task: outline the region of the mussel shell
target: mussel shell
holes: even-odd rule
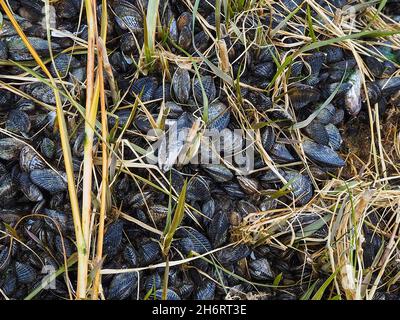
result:
[[[200,285],[196,287],[194,292],[193,295],[193,299],[196,300],[213,300],[215,295],[216,286],[215,282],[208,280],[204,280]]]
[[[320,122],[315,120],[308,125],[304,128],[304,130],[308,136],[316,142],[323,145],[328,145],[329,143],[329,136],[324,125]]]
[[[172,86],[175,97],[180,103],[187,103],[190,93],[190,75],[188,70],[183,68],[177,68],[173,76],[172,83],[171,87]]]
[[[343,167],[345,164],[344,160],[340,158],[338,154],[333,150],[329,147],[307,140],[303,144],[303,149],[306,155],[312,160],[325,165],[333,167]]]
[[[197,51],[203,52],[207,49],[209,48],[209,42],[210,38],[208,34],[204,31],[203,30],[199,32],[197,32],[194,36],[194,46]]]
[[[365,56],[364,59],[366,65],[371,72],[375,77],[379,77],[383,74],[384,70],[384,66],[382,62],[379,61],[379,60],[372,56]]]
[[[12,138],[2,138],[4,139],[0,139],[0,159],[2,159],[8,161],[17,159],[21,150],[25,144],[19,140]]]
[[[109,225],[109,226],[104,236],[103,247],[104,254],[111,256],[115,255],[115,254],[118,250],[122,240],[123,230],[123,222],[119,220]]]
[[[393,77],[389,79],[384,79],[376,81],[376,83],[380,88],[383,96],[387,97],[388,96],[392,95],[400,90],[400,77]]]
[[[69,216],[65,213],[61,211],[49,209],[44,209],[44,214],[50,218],[45,219],[45,223],[53,230],[59,232],[58,228],[61,228],[61,230],[66,231],[71,231],[73,228],[72,217]]]
[[[20,156],[20,166],[22,170],[26,172],[30,172],[37,169],[43,169],[47,166],[46,165],[39,155],[33,150],[31,146],[26,146],[21,149]]]
[[[208,102],[212,102],[216,97],[217,92],[213,77],[211,76],[202,76],[201,79],[201,84],[199,78],[195,77],[193,85],[193,89],[194,95],[195,98],[198,103],[202,104],[204,103],[203,98],[203,89],[208,101]]]
[[[343,49],[337,46],[335,46],[329,45],[331,46],[326,46],[322,48],[322,50],[326,55],[326,61],[328,64],[333,63],[335,63],[341,61],[344,57],[344,53]]]
[[[130,272],[124,273],[116,274],[112,280],[108,289],[107,299],[112,300],[123,300],[129,298],[134,292],[137,286],[138,277],[136,272]]]
[[[9,56],[12,60],[19,61],[33,60],[33,58],[22,40],[19,36],[13,36],[6,39]],[[40,55],[44,57],[49,56],[49,52],[48,41],[37,37],[28,37],[28,40],[31,45],[36,51]],[[53,51],[55,52],[60,49],[59,45],[53,42],[51,45]]]
[[[20,172],[20,173],[16,173],[16,177],[15,178],[21,191],[22,191],[27,198],[29,200],[33,202],[38,202],[43,200],[44,198],[42,193],[38,187],[36,185],[32,183],[27,172]]]
[[[208,106],[208,123],[209,121],[208,128],[210,129],[214,129],[220,131],[221,131],[227,127],[230,121],[230,112],[228,108],[222,102],[216,101]]]
[[[32,283],[36,278],[37,274],[35,270],[30,265],[16,261],[15,264],[15,270],[17,279],[19,283],[26,284]]]
[[[276,137],[275,134],[273,127],[269,126],[267,126],[264,130],[261,137],[261,141],[264,148],[266,152],[269,152],[273,147],[274,146]]]
[[[134,82],[131,88],[131,92],[138,96],[142,93],[141,98],[142,101],[145,102],[152,100],[155,92],[158,86],[158,83],[156,78],[150,77],[144,77],[139,79]]]
[[[206,164],[201,166],[202,168],[214,181],[219,182],[226,182],[232,180],[234,176],[232,172],[225,166],[222,164]]]
[[[276,70],[275,63],[273,62],[265,62],[255,65],[253,68],[254,72],[253,70],[255,76],[260,77],[266,80],[271,80],[272,78],[275,74]]]
[[[10,174],[7,173],[0,176],[0,204],[4,203],[8,203],[10,201],[14,198],[17,192],[17,187],[14,182]]]
[[[191,228],[183,228],[179,230],[177,235],[180,237],[179,246],[186,255],[191,251],[198,252],[196,253],[202,254],[212,250],[212,247],[209,240],[201,233],[195,229]]]
[[[193,282],[191,281],[184,281],[180,286],[175,289],[176,293],[182,298],[180,299],[188,299],[189,297],[193,292],[195,287]]]
[[[73,254],[74,246],[70,240],[61,236],[62,235],[57,234],[54,239],[54,242],[56,250],[59,255],[59,256],[68,258]]]
[[[19,134],[23,133],[21,134],[27,133],[29,132],[31,128],[31,124],[29,116],[24,111],[18,110],[11,110],[8,115],[6,123],[6,129],[10,131]]]
[[[53,158],[56,152],[56,145],[54,141],[47,137],[44,137],[41,143],[40,148],[41,153],[46,157],[46,158],[51,159]]]
[[[0,60],[6,60],[8,57],[8,49],[6,44],[5,41],[1,40],[0,41]]]
[[[181,300],[181,299],[177,293],[173,290],[171,289],[167,289],[166,296],[166,300]],[[155,291],[154,295],[156,299],[157,300],[161,300],[163,295],[163,289],[159,289]]]
[[[33,183],[39,187],[47,191],[52,194],[53,194],[67,190],[67,184],[63,175],[50,169],[35,169],[30,172],[30,178]]]
[[[247,245],[243,244],[238,244],[240,245],[231,246],[219,251],[216,253],[216,257],[221,264],[226,265],[236,262],[249,256],[251,252],[250,248]]]
[[[141,263],[143,266],[147,266],[153,263],[161,258],[161,250],[159,244],[153,241],[145,241],[147,242],[143,243],[139,249],[139,253],[141,258]]]
[[[312,76],[318,75],[326,59],[326,54],[322,52],[316,52],[312,54],[307,56],[305,59],[306,63],[309,65],[311,72],[310,72]]]
[[[187,191],[186,195],[188,200],[197,201],[205,201],[209,199],[210,199],[211,195],[210,190],[208,183],[203,177],[199,176],[195,176],[190,179],[187,187]]]
[[[308,203],[311,199],[313,195],[313,188],[309,177],[293,171],[286,171],[284,175],[285,179],[290,183],[289,187],[292,192],[296,202],[299,205],[304,205]]]
[[[187,50],[191,47],[192,39],[192,31],[190,27],[188,26],[184,26],[179,35],[178,40],[178,45],[184,49]]]
[[[274,278],[274,274],[267,259],[263,258],[253,260],[249,262],[249,269],[251,277],[256,280],[262,280],[260,281],[267,280],[271,280]]]
[[[338,128],[334,125],[333,124],[329,124],[325,126],[326,131],[329,137],[329,145],[332,149],[336,151],[339,150],[343,142],[343,140],[340,133]]]
[[[316,102],[320,99],[320,94],[319,90],[311,86],[306,85],[302,84],[297,84],[297,85],[289,89],[288,92],[289,97],[294,108],[298,110],[309,104],[309,103]]]
[[[215,247],[216,248],[220,246],[226,241],[229,227],[230,227],[229,220],[227,213],[221,210],[216,213],[213,218],[211,223],[209,225],[207,231],[207,233],[211,242],[214,248]]]
[[[325,125],[330,123],[332,122],[335,115],[336,111],[335,107],[331,104],[328,104],[318,112],[316,119],[317,120],[321,123]]]
[[[295,161],[295,159],[285,145],[280,143],[275,143],[269,152],[272,157],[278,162],[283,163],[287,163]]]
[[[6,273],[5,271],[5,278],[1,286],[2,291],[3,291],[6,296],[10,296],[16,291],[17,287],[17,281],[16,277],[14,273],[10,268]]]
[[[147,292],[149,292],[151,290],[156,290],[161,288],[162,286],[162,279],[159,273],[154,273],[145,278],[144,287],[146,291]]]
[[[128,30],[137,33],[141,32],[143,28],[143,19],[141,14],[138,9],[128,2],[126,1],[118,1],[114,8],[115,15],[115,20],[120,28],[124,30]]]
[[[50,71],[54,77],[57,77],[58,75],[62,78],[66,77],[71,70],[80,66],[80,63],[78,59],[71,55],[65,54],[63,53],[61,54],[55,58],[50,67]]]
[[[0,272],[1,272],[7,268],[9,264],[10,260],[10,254],[11,256],[10,250],[6,247],[4,247],[4,248],[0,250]]]

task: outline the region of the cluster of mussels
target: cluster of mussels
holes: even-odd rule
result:
[[[186,196],[187,211],[175,235],[169,255],[170,261],[193,257],[193,253],[206,256],[169,267],[167,299],[222,299],[230,296],[246,298],[251,292],[266,299],[297,299],[305,293],[311,279],[328,279],[330,272],[312,264],[301,250],[283,250],[271,245],[235,244],[230,232],[252,213],[306,205],[313,199],[315,186],[346,165],[342,153],[346,140],[341,134],[343,124],[367,113],[368,105],[378,104],[381,116],[387,108],[399,106],[400,77],[395,77],[400,61],[400,50],[393,50],[390,41],[364,45],[366,54],[361,56],[374,79],[365,81],[353,53],[333,44],[306,53],[293,60],[286,73],[288,86],[281,98],[267,93],[278,70],[276,61],[285,56],[286,47],[296,47],[297,38],[279,35],[273,41],[281,41],[282,47],[247,45],[241,37],[255,38],[260,25],[266,30],[279,27],[304,38],[307,26],[299,23],[282,24],[286,16],[302,4],[301,0],[273,1],[272,6],[239,17],[236,24],[247,30],[245,35],[237,28],[236,38],[222,28],[221,40],[225,44],[230,76],[240,85],[231,91],[211,66],[220,66],[224,52],[215,48],[215,0],[200,1],[198,11],[202,18],[194,21],[192,12],[195,1],[161,0],[159,6],[164,63],[164,74],[159,67],[144,76],[138,68],[144,41],[144,16],[148,4],[146,0],[108,0],[107,48],[116,88],[125,95],[120,108],[109,108],[108,124],[111,132],[123,132],[123,138],[145,150],[149,144],[147,134],[161,114],[165,115],[165,129],[179,130],[194,128],[197,121],[207,114],[204,127],[226,133],[225,146],[242,149],[242,141],[236,135],[234,129],[243,129],[238,113],[253,122],[256,118],[266,124],[259,129],[260,146],[255,149],[254,170],[248,175],[238,175],[235,162],[228,164],[191,164],[180,156],[188,136],[182,135],[174,142],[161,141],[158,160],[161,171],[152,173],[143,167],[135,169],[135,175],[147,178],[135,181],[128,173],[115,173],[111,189],[112,206],[115,210],[107,216],[102,269],[142,268],[140,272],[125,272],[101,276],[105,299],[161,298],[165,267],[145,268],[165,261],[160,246],[160,234],[154,230],[164,230],[171,211],[171,196],[144,181],[162,181],[162,171],[178,196],[188,180]],[[23,299],[43,282],[48,273],[59,269],[75,251],[74,231],[55,110],[55,96],[52,88],[42,81],[21,82],[23,70],[11,61],[31,67],[32,56],[3,12],[4,20],[0,33],[0,47],[1,75],[7,75],[1,83],[0,100],[1,129],[0,138],[0,297]],[[88,36],[85,18],[81,16],[82,0],[60,0],[50,6],[50,23],[41,0],[8,0],[15,17],[40,57],[50,57],[46,23],[52,26],[51,50],[55,58],[46,60],[53,76],[64,80],[60,89],[65,107],[73,100],[84,104],[83,91],[86,74],[86,56],[78,51],[65,50],[84,43]],[[68,118],[75,176],[79,176],[83,158],[84,126],[78,115],[70,111]],[[54,299],[71,297],[75,271],[73,265],[68,271],[38,293],[37,299]],[[316,0],[317,4],[329,15],[349,3],[345,0]],[[291,223],[292,232],[297,232],[318,219],[318,214],[309,213]],[[365,251],[369,262],[383,244],[372,239]],[[119,156],[125,159],[135,159],[137,154],[127,148]],[[314,236],[324,240],[328,232],[326,226],[321,226]],[[279,274],[284,290],[269,287]],[[396,1],[387,1],[394,11],[392,16],[400,15]],[[196,69],[189,63],[173,64],[180,57],[196,63]],[[378,291],[379,297],[388,300],[393,295]],[[301,136],[293,137],[293,125],[297,125]],[[132,104],[140,102],[132,120]],[[122,212],[134,219],[123,219],[117,212]],[[270,163],[280,164],[278,169],[270,170]],[[304,17],[306,11],[302,9],[295,14]],[[101,10],[100,4],[97,11],[100,24]],[[308,171],[304,165],[305,156],[308,160]],[[310,179],[310,172],[317,180]]]

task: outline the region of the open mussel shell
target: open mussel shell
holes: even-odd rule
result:
[[[303,149],[305,154],[312,160],[324,165],[332,167],[343,167],[345,164],[344,160],[331,148],[311,141],[307,140],[303,144]]]
[[[351,84],[351,88],[345,93],[345,105],[347,110],[351,115],[355,116],[360,112],[361,108],[361,88],[362,84],[361,73],[359,69],[356,69],[352,74],[349,79],[349,83]]]

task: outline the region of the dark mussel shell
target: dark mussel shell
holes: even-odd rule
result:
[[[333,150],[329,147],[307,140],[303,144],[303,149],[306,155],[312,160],[325,165],[332,167],[343,167],[345,164],[344,160]]]
[[[289,97],[293,106],[296,110],[300,109],[313,102],[317,102],[320,98],[320,91],[312,86],[310,86],[302,84],[296,84],[296,85],[289,89],[288,92]]]
[[[122,273],[115,275],[110,284],[108,290],[107,299],[112,300],[123,300],[129,298],[134,292],[137,286],[137,280],[138,280],[136,272],[129,272],[125,273]]]
[[[58,173],[51,169],[35,169],[30,172],[30,178],[33,183],[39,187],[53,194],[67,190],[67,184],[63,173]]]
[[[175,72],[173,76],[172,82],[172,86],[174,93],[175,97],[178,101],[179,102],[183,103],[187,103],[190,95],[190,75],[188,70],[183,68],[178,68]]]

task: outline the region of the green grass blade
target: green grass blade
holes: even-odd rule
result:
[[[184,208],[186,197],[187,181],[185,181],[181,192],[178,199],[176,210],[175,210],[173,219],[169,228],[165,235],[165,238],[163,246],[163,251],[164,255],[167,255],[173,239],[173,237],[177,229],[181,223],[184,216]]]
[[[338,268],[321,286],[314,295],[311,300],[321,300],[322,297],[325,291],[330,284],[333,280],[337,274],[340,269]]]

